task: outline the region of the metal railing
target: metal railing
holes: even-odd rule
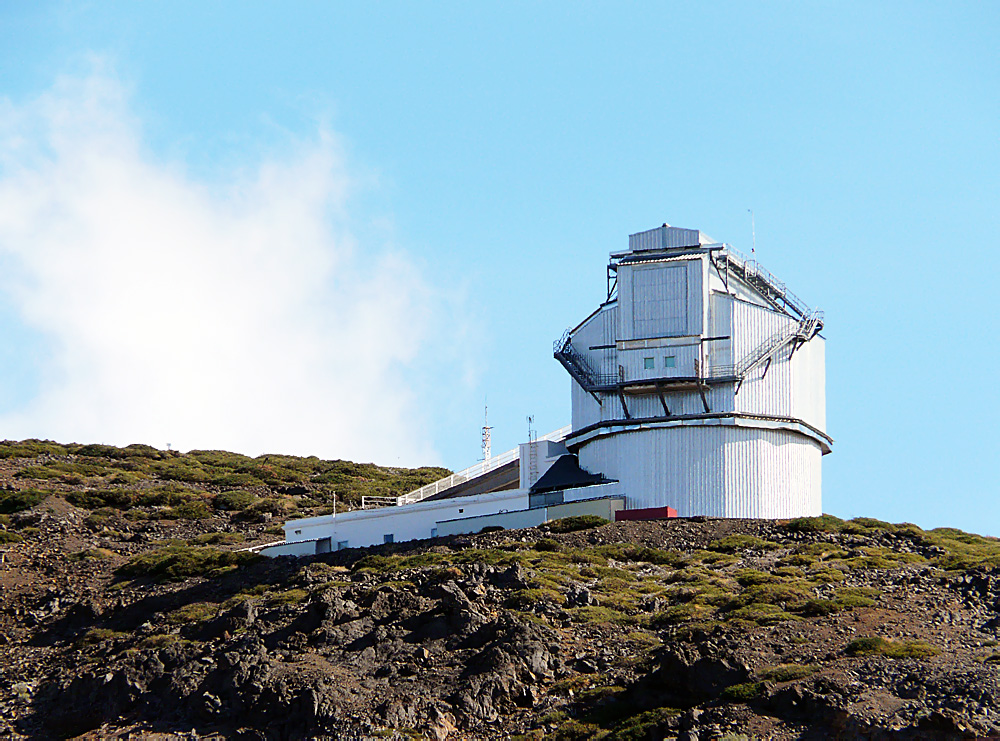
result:
[[[561,338],[555,342],[553,355],[585,390],[591,393],[613,387],[618,383],[619,379],[617,375],[599,374],[593,370],[584,356],[576,350],[571,341],[569,328]]]
[[[724,243],[722,253],[728,263],[739,270],[748,282],[759,289],[763,287],[765,295],[780,301],[790,308],[801,318],[807,317],[810,313],[810,307],[791,291],[787,288],[786,284],[764,268],[759,262],[750,258],[729,245]]]
[[[734,378],[740,381],[756,366],[772,357],[785,345],[794,340],[808,341],[822,328],[824,315],[822,311],[814,310],[799,321],[783,328],[771,335],[735,364],[710,366],[708,373],[708,378]]]
[[[487,461],[481,461],[474,465],[398,497],[362,497],[362,508],[367,509],[389,506],[401,506],[418,502],[445,491],[458,485],[477,478],[519,459],[520,448],[516,447],[499,455],[493,456]],[[561,441],[573,430],[569,425],[537,438],[546,441]]]
[[[395,506],[397,497],[383,496],[362,496],[362,509],[371,509],[388,506]]]

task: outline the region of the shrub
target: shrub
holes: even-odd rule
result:
[[[28,509],[35,506],[54,492],[49,491],[30,489],[15,491],[6,491],[0,492],[0,513],[4,513],[8,514]]]
[[[724,616],[727,621],[745,621],[755,623],[761,626],[772,625],[782,622],[793,620],[800,620],[800,618],[783,610],[774,604],[752,603],[745,606],[727,611]]]
[[[749,586],[780,582],[779,578],[772,574],[753,569],[741,569],[735,573],[736,581],[743,586]]]
[[[131,491],[122,489],[112,489],[110,490],[88,490],[71,492],[65,496],[67,501],[79,507],[91,510],[101,509],[107,507],[124,510],[129,509],[133,504],[135,494]]]
[[[246,509],[254,504],[258,501],[258,497],[251,492],[243,490],[232,490],[222,492],[216,495],[213,501],[215,508],[224,511],[241,511]]]
[[[164,514],[164,517],[193,520],[210,518],[212,513],[207,504],[202,501],[190,501],[174,506]]]
[[[114,640],[123,637],[128,634],[105,628],[98,628],[94,627],[87,630],[78,642],[84,645],[95,645],[110,640]]]
[[[532,609],[540,603],[544,603],[556,605],[563,605],[567,598],[562,594],[552,589],[540,588],[534,589],[524,589],[515,592],[505,600],[504,605],[511,609],[528,611]]]
[[[783,682],[794,681],[809,676],[817,671],[818,667],[814,665],[786,664],[767,667],[757,672],[758,678],[766,681]]]
[[[214,576],[250,563],[259,560],[260,556],[247,552],[224,551],[211,547],[197,547],[172,544],[165,547],[135,556],[125,564],[118,568],[116,572],[120,577],[129,578],[150,577],[161,580],[180,580],[194,576]]]
[[[191,500],[197,496],[197,492],[179,484],[168,484],[143,490],[136,493],[135,504],[142,506],[157,506],[168,505],[175,506]]]
[[[937,648],[926,642],[917,640],[907,640],[893,641],[878,637],[860,637],[850,642],[845,648],[845,653],[850,656],[860,656],[883,655],[894,659],[913,658],[928,658],[941,652]]]
[[[401,559],[399,557],[374,554],[365,556],[354,563],[352,569],[356,571],[366,569],[375,571],[384,572],[399,568]]]
[[[0,529],[0,544],[5,544],[21,542],[23,541],[23,537],[19,534]]]
[[[662,736],[662,732],[657,734],[658,729],[664,727],[672,717],[681,714],[679,710],[664,707],[638,713],[618,722],[614,727],[611,734],[608,738],[617,741],[644,741],[650,738],[658,738]]]
[[[218,612],[218,605],[213,603],[201,602],[195,602],[183,606],[173,611],[167,617],[169,623],[176,624],[183,624],[201,622],[215,617]]]
[[[845,524],[843,520],[831,515],[825,514],[818,517],[811,517],[797,518],[790,521],[786,525],[786,529],[799,532],[827,532],[834,533],[841,532]]]
[[[756,698],[761,694],[763,687],[763,682],[748,682],[730,686],[724,689],[720,694],[720,698],[723,702],[736,703],[746,703]]]
[[[105,560],[113,556],[114,552],[105,548],[95,548],[91,549],[87,549],[74,553],[70,555],[70,560],[79,561]]]
[[[271,606],[276,606],[288,604],[295,604],[303,601],[308,596],[308,592],[303,589],[290,589],[274,594],[267,599],[267,604]]]
[[[548,526],[550,531],[556,533],[565,533],[599,527],[610,522],[604,518],[594,515],[579,515],[558,519],[549,523]]]
[[[562,545],[557,541],[551,538],[542,538],[533,545],[533,549],[537,551],[547,552],[553,552],[562,550]]]
[[[575,607],[568,610],[574,622],[586,624],[600,624],[604,623],[613,624],[618,624],[631,622],[631,619],[622,612],[606,607],[594,605]]]
[[[170,634],[156,634],[142,639],[136,646],[140,648],[161,648],[178,642],[181,640],[178,635]]]
[[[734,606],[744,606],[755,603],[762,604],[779,605],[784,609],[793,611],[801,608],[812,599],[812,594],[802,586],[793,582],[780,582],[774,583],[759,584],[747,587],[736,600]]]

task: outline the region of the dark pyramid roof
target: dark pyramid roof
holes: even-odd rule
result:
[[[588,473],[579,466],[577,455],[572,454],[563,454],[530,489],[530,493],[539,493],[575,487],[593,485],[608,481],[601,475]]]

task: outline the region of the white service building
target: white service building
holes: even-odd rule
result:
[[[487,527],[527,527],[574,514],[596,514],[614,520],[616,511],[672,507],[681,517],[697,515],[740,518],[786,518],[821,514],[821,459],[833,442],[826,432],[823,314],[808,307],[760,264],[724,244],[716,243],[698,231],[664,226],[629,236],[629,250],[610,254],[607,296],[597,309],[554,344],[554,355],[571,375],[572,425],[398,498],[365,498],[362,509],[285,523],[285,542],[263,548],[265,555],[307,555],[345,548],[479,531]]]

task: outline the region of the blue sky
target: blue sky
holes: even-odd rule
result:
[[[530,413],[543,433],[569,422],[569,380],[551,356],[551,342],[601,301],[607,254],[626,245],[627,235],[668,221],[750,250],[749,208],[755,211],[759,259],[807,302],[826,309],[828,430],[838,442],[824,461],[824,510],[835,514],[954,526],[1000,536],[997,481],[998,347],[993,291],[1000,206],[1000,8],[986,3],[432,3],[44,3],[0,5],[0,413],[1,435],[282,452],[461,468],[478,458],[483,399],[488,396],[495,451],[522,440]]]

